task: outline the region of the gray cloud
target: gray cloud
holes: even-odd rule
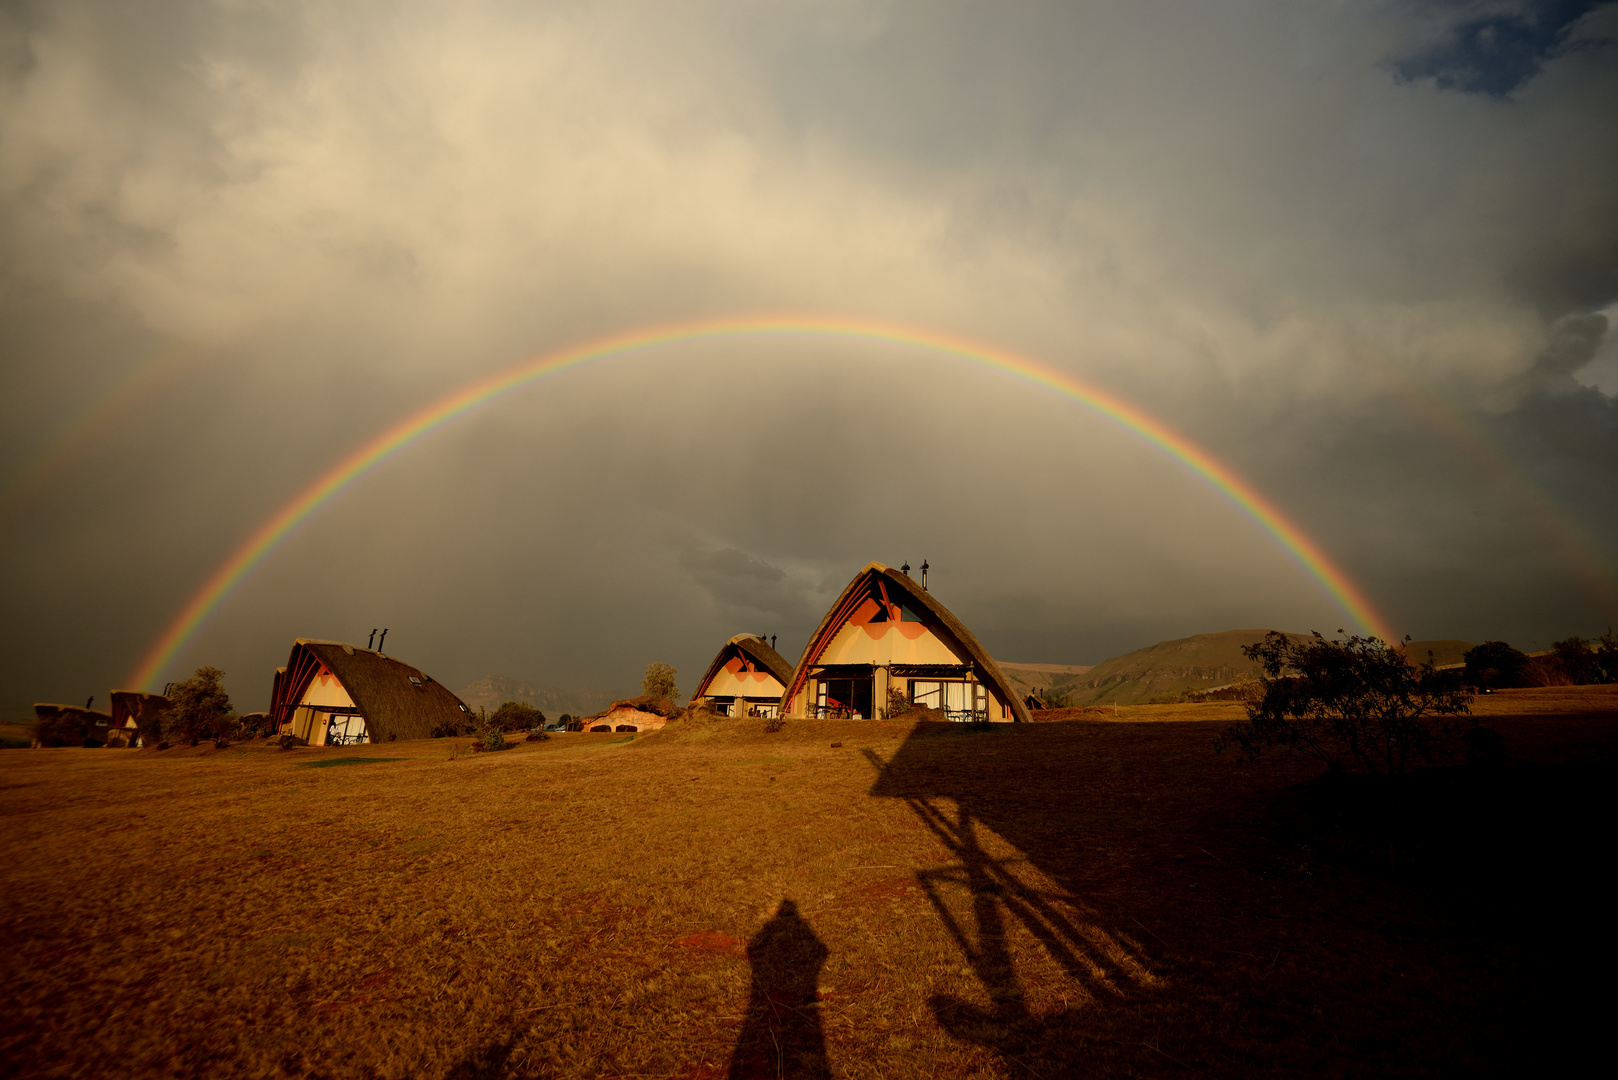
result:
[[[1524,638],[1601,630],[1616,612],[1589,575],[1614,573],[1618,486],[1612,483],[1612,331],[1601,321],[1618,298],[1618,74],[1603,43],[1618,34],[1618,5],[1109,5],[858,2],[757,5],[698,1],[676,5],[173,3],[12,5],[0,18],[0,340],[10,362],[0,374],[0,583],[11,612],[3,700],[82,696],[120,680],[189,593],[260,522],[335,459],[410,411],[523,358],[629,327],[735,312],[828,312],[908,323],[1016,349],[1142,405],[1232,465],[1324,545],[1399,627],[1423,635]],[[175,663],[222,665],[256,703],[294,635],[353,637],[388,623],[391,647],[450,682],[495,671],[571,685],[630,685],[649,658],[700,668],[731,633],[768,630],[799,646],[831,597],[864,562],[932,559],[940,593],[1002,656],[1088,662],[1162,637],[1242,624],[1335,629],[1344,616],[1270,536],[1184,468],[1086,408],[969,364],[874,341],[736,339],[667,346],[535,384],[417,442],[338,497],[266,558]],[[1484,64],[1489,26],[1528,34]],[[1573,531],[1598,569],[1554,554]]]

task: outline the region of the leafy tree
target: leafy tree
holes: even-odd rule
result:
[[[1456,716],[1470,713],[1471,691],[1434,670],[1432,658],[1413,668],[1402,654],[1375,637],[1328,641],[1316,632],[1311,639],[1295,640],[1271,630],[1262,642],[1243,647],[1243,653],[1260,664],[1265,675],[1262,695],[1247,705],[1247,721],[1229,727],[1216,744],[1217,750],[1236,745],[1252,759],[1269,746],[1303,751],[1322,760],[1335,773],[1356,767],[1375,774],[1403,774],[1412,756],[1431,761],[1442,742],[1455,733]]]
[[[678,699],[679,693],[676,683],[676,669],[671,665],[660,662],[653,662],[647,666],[642,685],[644,695],[655,700],[663,700],[674,701]]]
[[[1467,683],[1480,689],[1499,689],[1526,686],[1529,657],[1504,641],[1487,641],[1466,651],[1464,655],[1465,667],[1464,676]]]
[[[234,730],[235,724],[230,701],[222,683],[225,672],[214,667],[201,667],[189,679],[173,684],[167,695],[171,706],[162,720],[162,735],[167,738],[187,741],[193,746],[203,738],[223,739]]]
[[[502,731],[515,731],[528,730],[543,726],[546,720],[542,711],[525,703],[514,701],[506,701],[489,718],[489,722]]]

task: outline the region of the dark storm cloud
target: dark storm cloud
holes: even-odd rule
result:
[[[1587,570],[1546,555],[1574,527],[1611,571],[1618,499],[1611,472],[1618,253],[1616,5],[904,3],[460,4],[62,3],[0,13],[0,435],[0,585],[8,605],[4,701],[83,697],[118,681],[199,583],[257,525],[340,456],[411,411],[522,358],[629,327],[741,311],[824,311],[915,324],[1016,349],[1133,400],[1229,462],[1325,546],[1399,626],[1429,637],[1598,632],[1613,614]],[[778,632],[789,655],[864,563],[932,560],[940,595],[1003,656],[1088,662],[1166,637],[1242,624],[1335,630],[1342,613],[1269,534],[1170,459],[1073,402],[966,363],[874,342],[775,339],[689,342],[583,368],[505,396],[406,449],[342,493],[265,558],[167,674],[208,661],[240,674],[243,700],[258,704],[293,635],[354,639],[389,624],[389,645],[453,685],[490,672],[629,689],[650,658],[701,668],[734,632]]]
[[[1517,4],[1440,4],[1439,9],[1457,19],[1443,31],[1439,39],[1397,63],[1396,69],[1404,79],[1432,77],[1440,88],[1505,97],[1541,71],[1544,65],[1568,48],[1572,25],[1602,4],[1602,0],[1535,0]],[[1586,48],[1611,48],[1611,42],[1587,43]]]
[[[677,553],[678,563],[690,581],[704,592],[722,616],[741,626],[758,624],[765,634],[785,626],[795,631],[818,616],[827,600],[825,584],[800,570],[792,573],[752,554],[732,547],[707,546],[687,535],[677,534],[668,540]]]

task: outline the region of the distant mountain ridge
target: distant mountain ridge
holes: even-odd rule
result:
[[[614,700],[633,696],[633,690],[617,692],[595,689],[568,690],[549,684],[503,675],[487,675],[466,687],[458,696],[472,710],[483,708],[491,712],[507,701],[518,701],[539,709],[553,720],[564,713],[580,716],[598,713],[606,709]]]
[[[996,661],[1020,699],[1033,692],[1043,698],[1057,682],[1067,682],[1092,670],[1092,665],[1068,665],[1023,663]]]
[[[1102,662],[1080,675],[1052,679],[1043,697],[1066,697],[1073,705],[1132,704],[1176,696],[1188,691],[1213,689],[1261,676],[1260,666],[1242,654],[1242,647],[1261,641],[1268,631],[1261,629],[1238,629],[1167,640]],[[1413,664],[1425,662],[1430,651],[1437,666],[1458,663],[1472,643],[1453,638],[1409,642],[1405,652]],[[1294,640],[1303,640],[1310,635],[1287,633]]]

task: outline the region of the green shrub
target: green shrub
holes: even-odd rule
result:
[[[33,723],[31,730],[32,737],[43,747],[57,747],[82,746],[91,735],[83,713],[75,712],[65,712],[46,717],[39,717]]]
[[[515,701],[506,701],[488,718],[491,723],[503,731],[524,731],[542,727],[547,719],[542,711],[528,704]]]
[[[499,711],[492,715],[480,708],[474,732],[477,741],[473,749],[480,749],[484,751],[498,751],[507,748],[504,734],[495,718],[499,715]]]
[[[1245,654],[1262,665],[1265,676],[1262,695],[1247,705],[1247,722],[1230,726],[1216,743],[1216,750],[1236,745],[1252,759],[1268,746],[1297,750],[1319,758],[1334,772],[1357,770],[1380,774],[1403,774],[1413,757],[1432,761],[1462,729],[1454,718],[1470,712],[1472,692],[1446,673],[1437,672],[1431,659],[1413,668],[1401,653],[1375,638],[1352,636],[1343,641],[1327,641],[1317,633],[1312,639],[1294,640],[1273,630],[1261,642],[1242,647]]]

